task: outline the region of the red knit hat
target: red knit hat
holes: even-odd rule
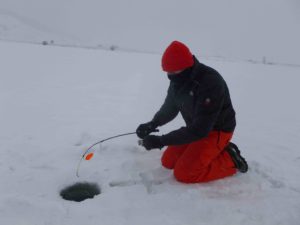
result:
[[[162,57],[162,67],[163,71],[168,72],[173,72],[183,70],[192,66],[193,66],[194,62],[193,56],[188,47],[182,43],[178,41],[173,41],[167,48],[164,53]]]

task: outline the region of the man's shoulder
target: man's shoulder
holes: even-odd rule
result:
[[[202,86],[207,87],[223,85],[224,81],[223,77],[222,77],[218,71],[213,68],[202,63],[198,62],[195,66],[193,73],[193,80],[200,84]]]

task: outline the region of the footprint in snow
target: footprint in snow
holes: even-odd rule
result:
[[[286,185],[281,181],[272,177],[272,175],[267,173],[267,169],[262,167],[258,162],[252,162],[252,169],[254,172],[255,173],[266,181],[270,184],[272,188],[276,188],[276,189],[280,188],[284,188]]]

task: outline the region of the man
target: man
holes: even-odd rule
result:
[[[163,166],[169,169],[174,169],[174,176],[179,182],[190,183],[207,182],[233,175],[238,171],[245,173],[248,169],[247,161],[241,156],[239,150],[236,145],[230,142],[236,125],[235,114],[231,101],[228,88],[222,76],[215,70],[203,64],[199,63],[195,56],[193,56],[188,47],[179,41],[174,41],[166,49],[162,57],[162,69],[167,73],[170,83],[166,99],[164,103],[154,117],[150,122],[139,125],[136,132],[139,138],[143,139],[141,144],[148,150],[168,146],[163,155],[161,160]],[[150,135],[156,128],[169,122],[175,118],[180,112],[186,124],[186,126],[161,136]]]

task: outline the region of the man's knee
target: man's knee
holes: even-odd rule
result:
[[[205,182],[205,176],[206,172],[205,168],[198,168],[197,170],[193,168],[189,167],[185,168],[176,166],[174,169],[174,177],[175,177],[177,181],[185,183],[196,183]]]
[[[162,156],[161,161],[162,165],[166,168],[169,169],[173,169],[175,166],[178,160],[185,150],[187,146],[188,145],[183,145],[179,146],[169,146],[165,151]]]
[[[175,165],[175,164],[174,160],[173,160],[168,157],[164,155],[163,155],[161,159],[162,166],[168,169],[173,169]]]

